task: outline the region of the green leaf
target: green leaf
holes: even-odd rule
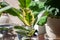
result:
[[[6,12],[14,16],[17,16],[22,22],[23,20],[23,16],[21,14],[20,10],[13,8],[7,10],[4,12]]]
[[[32,11],[37,11],[38,12],[39,11],[40,13],[40,9],[44,8],[44,4],[45,2],[36,1],[38,2],[32,1],[30,5],[30,9],[34,10]]]
[[[39,25],[43,26],[47,21],[47,16],[43,16],[43,18],[42,16],[38,22],[38,26]]]
[[[17,33],[23,36],[27,36],[27,33],[23,32],[18,32],[17,30]]]
[[[7,2],[0,2],[0,4],[2,8],[9,5]]]
[[[39,3],[39,8],[44,8],[44,3],[46,2],[39,2],[38,5]]]
[[[34,22],[34,15],[33,15],[31,10],[27,9],[25,9],[23,13],[24,15],[24,21],[27,26],[32,26]]]
[[[35,30],[31,30],[28,34],[29,38],[31,35],[32,37],[35,32]]]
[[[48,6],[46,7],[51,6],[50,8],[54,8],[52,7],[57,8],[58,8],[60,12],[60,9],[60,3],[59,5],[60,1],[60,0],[48,0],[45,2],[45,6]],[[52,15],[53,17],[58,16],[60,16],[60,13],[59,11],[58,13],[54,10],[53,9]]]
[[[0,30],[8,30],[10,29],[6,28],[2,27],[4,28],[0,28]]]
[[[27,33],[31,30],[24,28],[26,27],[20,26],[15,26],[15,28],[14,26],[15,30],[19,30],[15,32],[19,33],[18,34],[25,36],[27,36]]]
[[[13,7],[9,6],[6,6],[6,7],[0,9],[0,13],[1,12],[5,11]]]
[[[17,0],[20,2],[20,6],[24,8],[29,7],[29,6],[31,2],[31,0]]]
[[[16,26],[13,28],[18,29],[20,29],[28,31],[30,30],[25,28],[26,27],[20,26]]]
[[[18,34],[25,36],[29,36],[30,37],[31,35],[32,37],[35,31],[34,29],[26,29],[25,27],[19,26],[15,26],[14,29],[15,27],[15,31],[17,29],[19,31],[16,31]]]
[[[1,10],[1,5],[0,8]]]
[[[6,12],[14,16],[19,16],[20,15],[20,11],[19,10],[14,8],[9,8],[11,9],[6,10]]]
[[[32,10],[35,18],[38,16],[39,12],[42,12],[40,11],[44,10],[44,2],[36,1],[38,2],[32,1],[29,8]]]

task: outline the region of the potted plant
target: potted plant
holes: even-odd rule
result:
[[[47,0],[45,3],[45,11],[43,15],[40,19],[38,23],[38,24],[42,26],[43,25],[45,24],[46,32],[46,33],[49,39],[50,37],[50,40],[53,39],[60,39],[60,31],[59,33],[60,25],[60,7],[59,3],[60,1],[58,0]]]
[[[35,16],[36,21],[34,27],[37,27],[34,29],[38,30],[38,35],[44,34],[45,32],[45,27],[43,26],[42,28],[41,26],[37,24],[42,14],[43,15],[42,13],[44,12],[44,5],[45,1],[43,2],[40,0],[41,1],[36,0],[38,1],[34,1],[32,2],[32,6],[30,6],[30,8],[33,12],[33,13]]]
[[[43,7],[41,7],[41,5],[39,5],[39,7],[36,6],[38,5],[38,2],[37,2],[37,5],[35,5],[34,6],[32,5],[33,2],[32,2],[32,0],[18,0],[19,1],[19,6],[21,7],[19,9],[13,8],[13,7],[9,6],[9,4],[6,6],[3,7],[0,9],[0,14],[1,12],[5,12],[8,13],[14,16],[17,16],[25,24],[24,26],[16,26],[14,27],[16,29],[16,31],[19,34],[23,35],[23,36],[32,37],[35,31],[34,29],[34,26],[36,24],[37,21],[37,16],[39,11],[41,10],[41,8],[43,8]],[[34,8],[32,9],[32,7],[37,7],[38,8],[38,10],[36,10]],[[33,13],[36,13],[36,14],[33,14]],[[40,6],[41,8],[39,8]],[[42,4],[42,3],[41,4]],[[43,3],[44,4],[44,3]],[[34,9],[34,10],[33,9]]]
[[[21,7],[21,10],[17,10],[17,9],[11,7],[10,5],[9,7],[5,7],[5,6],[7,6],[7,5],[1,5],[1,10],[0,11],[1,14],[3,10],[5,13],[11,13],[12,15],[14,15],[14,16],[18,16],[18,18],[24,22],[25,25],[27,26],[31,26],[34,21],[34,16],[31,14],[32,13],[29,8],[25,8],[28,4],[25,5],[26,1],[25,2],[24,4],[22,4],[23,3],[22,1],[24,1],[24,0],[21,1],[19,0],[19,1],[22,2],[21,5],[22,7]],[[27,29],[25,27],[22,27],[21,26],[19,27],[18,25],[17,27],[15,26],[14,28],[16,29],[19,29],[19,31],[16,32],[24,36],[32,36],[34,34],[35,30],[33,28],[31,29],[31,28]],[[32,18],[31,20],[29,20],[31,16]],[[26,2],[31,2],[31,0]],[[7,8],[10,10],[7,10]],[[31,21],[31,24],[29,23]],[[5,4],[4,2],[3,2]],[[4,9],[2,10],[2,9]],[[20,13],[22,13],[20,14]],[[26,14],[26,13],[28,13]],[[25,18],[25,17],[27,17]],[[2,4],[2,3],[1,4]],[[30,3],[29,3],[30,4]],[[4,7],[5,7],[5,8]],[[5,10],[6,10],[6,11]],[[13,14],[12,13],[13,13]],[[16,14],[15,14],[16,13]],[[31,32],[30,31],[31,31]],[[30,33],[29,33],[30,32]],[[32,33],[33,32],[33,33]],[[30,35],[31,34],[31,35]]]

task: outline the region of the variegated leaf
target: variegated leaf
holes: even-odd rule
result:
[[[31,10],[29,9],[24,9],[23,11],[24,21],[27,26],[32,26],[34,22],[34,15],[33,15]]]

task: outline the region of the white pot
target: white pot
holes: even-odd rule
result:
[[[39,26],[38,29],[38,34],[40,35],[41,34],[45,34],[46,30],[45,32],[45,26]]]
[[[51,38],[57,39],[55,38],[59,39],[60,37],[60,19],[52,18],[48,18],[47,23],[45,26],[46,30],[46,34]]]

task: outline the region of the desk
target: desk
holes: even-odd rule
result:
[[[44,34],[42,34],[38,36],[38,40],[44,40]]]

